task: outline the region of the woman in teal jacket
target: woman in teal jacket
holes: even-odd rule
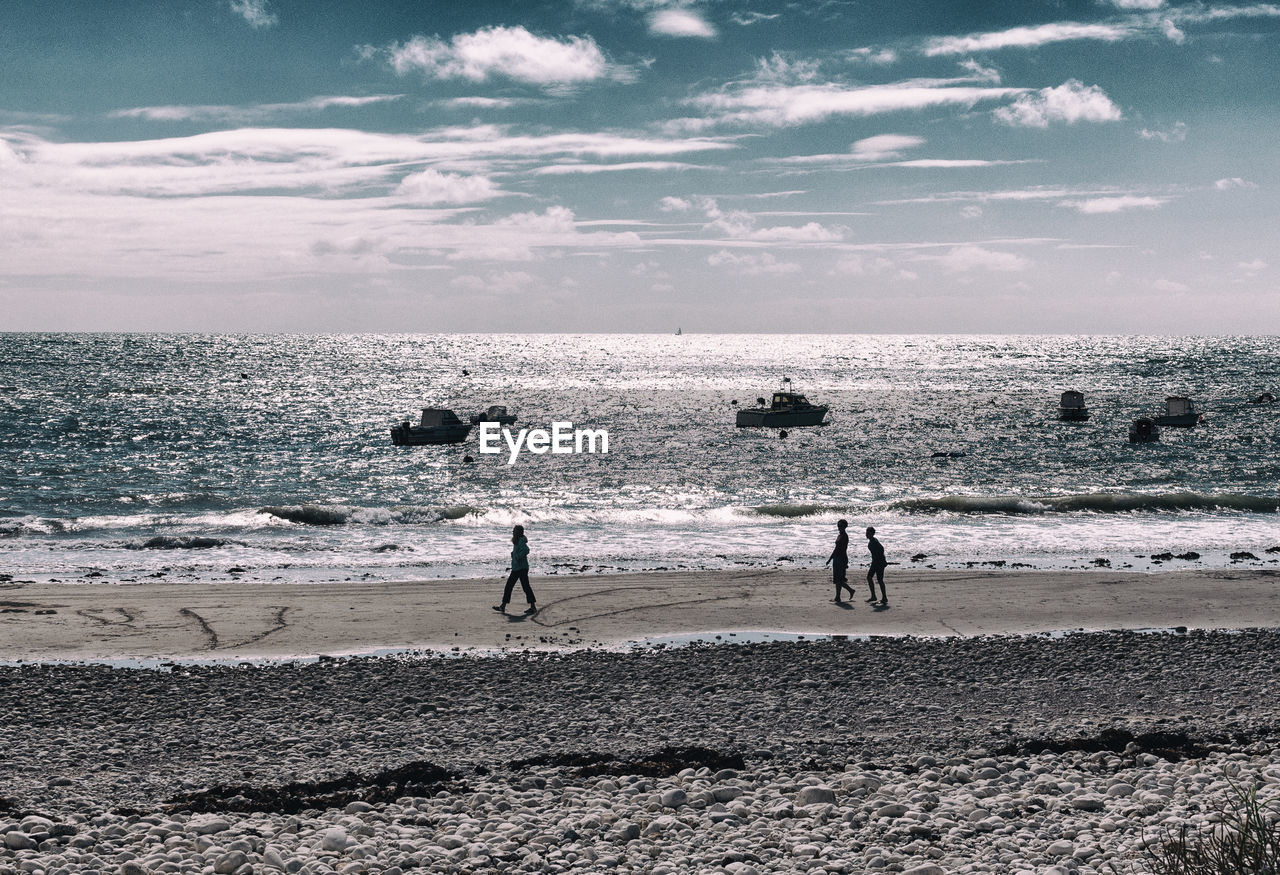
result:
[[[517,525],[513,528],[510,572],[505,585],[501,604],[493,607],[497,611],[504,614],[511,598],[515,582],[520,580],[528,606],[524,613],[529,615],[537,613],[536,600],[529,582],[529,566],[528,559],[529,549],[523,526]]]

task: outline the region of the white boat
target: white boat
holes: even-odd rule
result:
[[[1129,428],[1129,443],[1138,443],[1158,442],[1160,438],[1160,428],[1156,421],[1148,417],[1139,417],[1132,422]]]
[[[783,378],[783,388],[773,393],[771,405],[766,406],[763,398],[758,399],[758,406],[754,408],[740,409],[736,415],[736,426],[741,427],[760,427],[785,428],[823,425],[828,406],[811,404],[804,395],[793,391],[790,378]]]
[[[422,408],[420,423],[414,426],[407,420],[391,428],[392,444],[399,446],[434,445],[461,443],[466,439],[472,427],[470,423],[461,421],[452,410],[443,408]]]
[[[1164,412],[1154,417],[1155,423],[1160,426],[1183,427],[1194,427],[1200,419],[1200,413],[1189,398],[1184,396],[1167,396],[1163,408]]]
[[[1080,391],[1068,390],[1061,394],[1058,410],[1058,419],[1065,421],[1087,421],[1090,417],[1089,411],[1085,404],[1083,395]]]

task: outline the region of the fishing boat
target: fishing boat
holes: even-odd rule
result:
[[[789,378],[783,378],[783,387],[773,393],[771,404],[766,405],[764,398],[757,399],[758,407],[737,410],[736,425],[740,427],[758,427],[785,428],[823,425],[828,405],[815,405],[810,403],[804,395],[794,391]]]
[[[1069,389],[1061,394],[1058,410],[1058,418],[1063,421],[1070,421],[1074,422],[1087,421],[1090,417],[1089,409],[1085,406],[1083,393]]]
[[[1184,396],[1168,396],[1164,403],[1164,412],[1154,418],[1156,424],[1160,426],[1183,427],[1194,427],[1202,417],[1190,399]]]
[[[506,407],[501,405],[491,405],[485,411],[471,415],[470,420],[472,426],[487,422],[497,423],[503,425],[510,425],[515,423],[517,418],[515,414],[509,413]]]
[[[472,427],[470,423],[461,421],[451,409],[441,408],[422,408],[420,423],[414,426],[408,419],[390,429],[393,445],[405,446],[455,444],[460,443],[466,439]]]
[[[1154,419],[1147,417],[1139,417],[1132,422],[1129,428],[1129,443],[1141,443],[1158,442],[1160,438],[1160,427]]]

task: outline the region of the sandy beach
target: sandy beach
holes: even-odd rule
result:
[[[814,571],[534,579],[544,610],[534,618],[495,615],[493,580],[298,585],[7,585],[0,595],[0,846],[0,872],[403,875],[410,872],[772,872],[1071,875],[1153,872],[1151,851],[1182,825],[1195,833],[1251,786],[1267,804],[1280,804],[1280,610],[1275,575],[1259,569],[1157,574],[896,571],[887,610],[832,605],[825,573]],[[428,651],[391,657],[241,663],[250,656],[331,656],[387,650]],[[708,644],[634,651],[622,642],[683,635]],[[845,637],[761,641],[761,631]],[[1019,633],[1099,629],[1061,637]],[[115,666],[148,659],[152,671]],[[736,636],[756,643],[714,647]]]
[[[1255,569],[1169,572],[1157,574],[1111,572],[948,572],[891,568],[889,576],[890,608],[877,610],[861,601],[866,589],[854,574],[858,599],[845,607],[833,604],[828,572],[818,569],[533,578],[541,612],[526,618],[518,587],[510,615],[502,617],[490,609],[500,598],[500,582],[471,580],[325,584],[6,584],[0,587],[0,659],[42,661],[135,658],[198,658],[229,659],[353,654],[392,649],[556,649],[615,645],[663,636],[769,633],[863,635],[970,636],[1075,630],[1280,628],[1280,572]]]

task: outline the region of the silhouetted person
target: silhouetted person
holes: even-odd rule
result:
[[[855,595],[854,590],[847,583],[847,576],[848,560],[847,551],[849,538],[846,531],[847,521],[842,519],[837,522],[838,534],[834,549],[825,564],[830,564],[832,568],[833,581],[835,586],[835,603],[842,603],[841,596],[842,589],[847,590],[851,598]]]
[[[875,530],[872,526],[865,529],[868,542],[868,548],[871,555],[871,562],[867,577],[867,581],[872,595],[867,601],[873,604],[877,602],[876,595],[875,583],[878,579],[880,589],[880,596],[879,603],[882,607],[888,605],[884,581],[884,570],[887,566],[884,548],[879,540],[875,538]]]
[[[528,559],[529,549],[523,526],[517,524],[513,529],[510,573],[506,581],[501,604],[492,608],[504,614],[512,595],[514,584],[518,579],[521,583],[523,592],[528,604],[525,614],[533,614],[537,612],[536,599],[529,582],[529,566]]]

